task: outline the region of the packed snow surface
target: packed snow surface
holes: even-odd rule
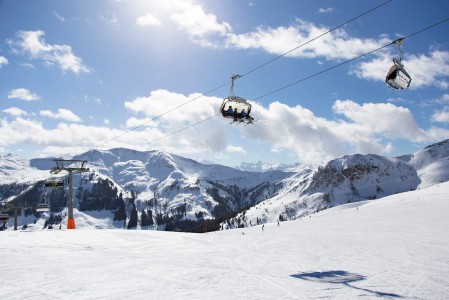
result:
[[[376,200],[341,205],[299,220],[240,229],[198,234],[137,230],[35,230],[40,224],[34,224],[25,231],[0,231],[0,290],[2,299],[214,299],[366,299],[392,298],[413,299],[449,299],[449,181],[428,188],[395,195]],[[81,226],[87,219],[78,218],[76,222]]]

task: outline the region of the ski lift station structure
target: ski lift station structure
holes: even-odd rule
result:
[[[53,159],[56,165],[57,166],[51,169],[50,173],[57,174],[62,171],[66,171],[69,173],[68,180],[68,216],[67,229],[75,229],[75,221],[73,215],[73,180],[72,176],[73,172],[82,173],[90,170],[84,166],[87,164],[87,160],[71,160],[57,159]]]

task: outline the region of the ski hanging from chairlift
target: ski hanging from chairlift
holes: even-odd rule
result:
[[[252,124],[254,119],[250,116],[251,110],[251,104],[245,99],[234,95],[234,81],[242,76],[239,75],[231,75],[231,83],[230,96],[224,99],[220,110],[223,116],[228,119],[232,119],[231,123],[238,123],[243,122],[247,124]]]
[[[402,38],[392,42],[397,46],[399,57],[397,58],[393,58],[394,65],[390,69],[387,74],[385,81],[389,86],[395,89],[407,89],[410,85],[412,79],[408,72],[406,71],[404,66],[402,63],[402,58],[403,54],[401,48],[400,48],[402,44],[403,40]]]

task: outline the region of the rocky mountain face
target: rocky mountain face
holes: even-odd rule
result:
[[[375,199],[394,194],[426,187],[449,180],[449,139],[425,148],[413,154],[395,158],[391,158],[374,155],[347,155],[333,160],[314,169],[307,169],[283,180],[283,189],[275,196],[254,206],[222,224],[225,228],[231,228],[249,226],[266,222],[274,222],[303,217],[333,206],[370,199]]]
[[[157,226],[160,230],[174,230],[200,232],[204,231],[247,226],[302,217],[323,209],[345,203],[378,198],[431,185],[449,180],[449,139],[427,147],[413,154],[395,158],[391,158],[374,155],[346,155],[318,167],[295,165],[287,171],[272,170],[263,172],[249,172],[218,165],[207,165],[182,157],[157,151],[143,152],[120,148],[105,151],[93,150],[72,158],[87,160],[89,172],[74,175],[73,185],[75,207],[84,214],[96,215],[101,211],[103,217],[112,219],[115,227],[138,228],[145,229]],[[65,218],[64,209],[67,205],[67,178],[64,174],[65,186],[58,188],[46,188],[43,183],[50,175],[49,170],[55,165],[51,159],[33,159],[29,161],[13,155],[0,156],[0,200],[4,203],[25,207],[24,216],[38,217],[34,211],[38,203],[45,201],[49,204],[56,221]]]
[[[158,225],[159,229],[191,231],[202,231],[207,220],[209,230],[217,229],[219,222],[231,217],[240,211],[272,196],[280,189],[279,182],[292,174],[287,172],[275,171],[260,173],[239,171],[228,167],[217,165],[204,165],[189,159],[157,151],[142,152],[122,148],[105,151],[91,151],[72,158],[88,161],[89,172],[74,175],[73,185],[75,207],[85,213],[102,210],[108,212],[115,222],[116,227],[141,228]],[[22,164],[15,166],[23,173],[35,174],[31,178],[38,176],[36,172],[42,176],[41,180],[17,183],[13,181],[0,185],[0,199],[9,203],[19,203],[28,207],[30,214],[40,202],[46,200],[55,214],[60,213],[67,204],[67,180],[64,188],[44,188],[44,180],[50,177],[49,170],[55,164],[49,159],[35,159],[26,164]]]

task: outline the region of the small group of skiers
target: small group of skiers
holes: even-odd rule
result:
[[[245,119],[249,121],[252,121],[253,119],[249,114],[249,113],[244,110],[246,109],[241,109],[243,110],[239,113],[235,107],[233,110],[232,106],[229,106],[225,113],[226,116],[232,116],[235,122],[236,121]]]

